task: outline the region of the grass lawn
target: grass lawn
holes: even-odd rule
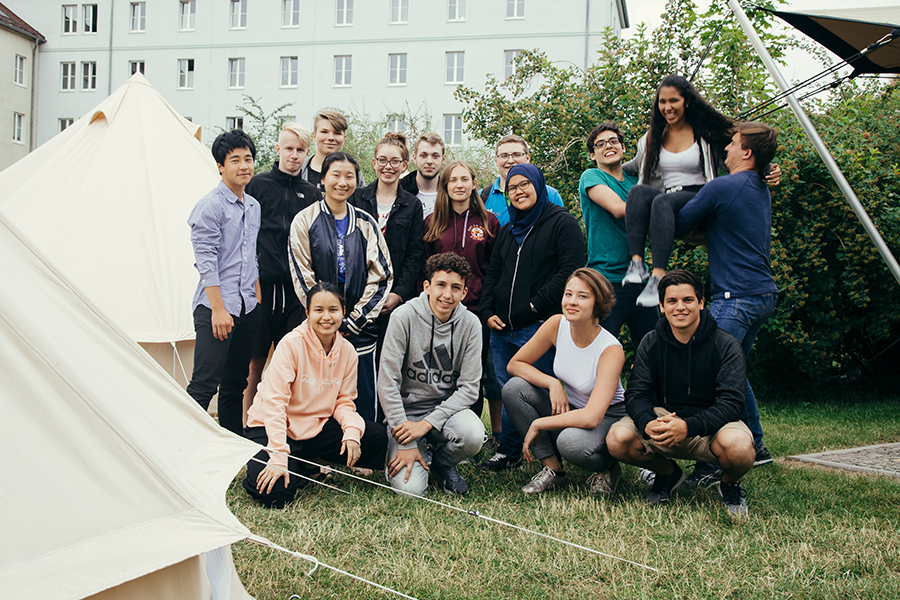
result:
[[[349,495],[321,488],[305,489],[286,510],[266,510],[252,503],[236,481],[228,492],[229,507],[252,532],[286,547],[417,598],[582,598],[851,599],[900,598],[900,480],[779,462],[753,471],[743,479],[751,516],[737,521],[726,513],[716,490],[678,489],[669,505],[652,509],[642,499],[648,488],[637,481],[637,470],[626,466],[617,497],[613,501],[592,497],[584,485],[589,473],[571,467],[572,486],[566,490],[528,498],[518,490],[538,469],[536,463],[518,471],[496,475],[482,473],[469,464],[459,467],[472,492],[464,499],[431,492],[434,499],[657,568],[658,574],[570,547],[336,475],[337,482]],[[840,389],[807,393],[814,403],[761,398],[762,420],[768,446],[774,457],[873,444],[900,441],[900,396]],[[395,596],[322,568],[307,578],[310,563],[244,541],[233,546],[235,564],[247,590],[258,600],[285,600],[294,593],[304,598],[386,598]]]

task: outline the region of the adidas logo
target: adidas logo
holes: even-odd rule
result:
[[[434,347],[434,353],[426,352],[420,360],[413,362],[411,367],[407,368],[406,377],[419,382],[436,384],[438,383],[455,384],[460,376],[459,372],[454,371],[451,358],[444,343]]]

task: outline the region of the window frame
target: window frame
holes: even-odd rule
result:
[[[144,33],[146,30],[146,2],[143,1],[139,2],[130,2],[130,33]]]
[[[333,87],[352,87],[352,55],[334,55],[333,68],[334,75],[333,82]],[[340,58],[341,64],[341,69],[338,68],[338,62]],[[338,81],[338,73],[341,73],[340,84]]]
[[[81,61],[81,91],[97,91],[97,61]],[[85,85],[88,80],[92,84],[90,86]]]
[[[97,34],[98,30],[98,23],[97,23],[99,15],[98,5],[96,3],[92,4],[82,4],[82,31],[84,34],[93,35]],[[88,17],[88,9],[92,8],[90,19]]]
[[[407,25],[409,22],[409,0],[390,0],[390,4],[389,25]],[[395,11],[396,13],[396,21],[395,18]]]
[[[237,57],[235,58],[229,58],[229,70],[228,89],[245,89],[246,63],[246,57]]]
[[[78,4],[64,4],[62,7],[62,20],[61,35],[76,35],[78,32]],[[70,14],[70,8],[71,10],[71,17]]]
[[[60,91],[72,92],[76,91],[76,77],[77,73],[76,66],[76,62],[72,61],[60,61],[61,69],[60,68],[61,77],[60,86]],[[68,79],[68,85],[65,83]]]
[[[19,113],[14,111],[12,143],[24,144],[25,116],[23,113]]]
[[[298,28],[300,24],[300,0],[282,0],[282,28]]]
[[[449,51],[445,53],[445,85],[459,85],[464,83],[465,59],[465,51]],[[451,69],[454,78],[451,80]],[[453,64],[451,67],[451,56],[453,59]]]
[[[281,56],[281,88],[294,88],[298,87],[299,77],[299,56]],[[288,75],[288,83],[285,83],[285,75]]]
[[[521,54],[523,50],[521,49],[509,49],[504,51],[504,79],[507,79],[515,73],[516,67],[513,63]],[[510,57],[511,52],[512,56]]]
[[[59,134],[66,129],[74,124],[74,118],[58,118]]]
[[[26,57],[15,53],[14,58],[14,84],[24,87],[27,87],[26,80]]]
[[[129,60],[129,66],[130,76],[133,76],[136,72],[140,72],[143,75],[145,75],[145,60]],[[135,65],[139,65],[139,68],[135,69]]]
[[[454,146],[458,146],[462,144],[462,122],[460,114],[443,114],[443,126],[444,140],[447,145]],[[451,126],[448,130],[448,118],[451,118]],[[458,140],[454,140],[454,136],[458,138]],[[458,123],[458,129],[456,126]]]
[[[196,0],[181,0],[179,7],[179,31],[196,31]],[[187,13],[185,13],[185,7],[191,7],[191,10]],[[188,26],[185,26],[185,18],[187,15]]]
[[[176,89],[181,90],[194,90],[194,64],[195,60],[192,58],[185,58],[183,59],[177,59],[178,84]],[[184,63],[185,70],[182,70],[182,63]]]
[[[408,53],[389,53],[389,72],[388,85],[401,87],[407,85],[408,81]]]
[[[447,22],[466,22],[466,0],[448,0],[448,15]]]
[[[354,0],[335,0],[335,27],[348,27],[353,25]]]
[[[507,13],[506,20],[518,20],[525,19],[526,15],[525,10],[525,0],[507,0]],[[512,8],[512,15],[510,13]]]
[[[236,116],[232,117],[226,117],[226,130],[230,131],[234,129],[238,129],[243,130],[243,124],[244,118],[241,116]]]
[[[247,27],[247,0],[231,0],[230,14],[231,18],[231,23],[230,30],[245,30]],[[237,17],[238,24],[234,25]],[[236,13],[236,8],[238,9]]]

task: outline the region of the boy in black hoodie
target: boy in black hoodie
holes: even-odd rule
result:
[[[728,511],[739,516],[748,513],[739,479],[752,468],[755,456],[752,435],[741,419],[745,399],[746,364],[741,346],[732,335],[720,329],[704,307],[703,286],[699,276],[684,270],[674,270],[663,277],[659,284],[660,305],[665,314],[654,331],[645,336],[638,349],[625,397],[628,416],[612,426],[606,440],[611,456],[625,463],[643,467],[655,473],[653,487],[646,497],[648,503],[655,505],[667,502],[672,491],[683,482],[685,475],[673,458],[700,460],[721,466],[724,470],[719,490]]]

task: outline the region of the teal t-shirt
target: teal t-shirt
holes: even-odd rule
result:
[[[623,172],[624,181],[620,181],[597,167],[585,170],[580,179],[579,186],[580,200],[587,238],[588,255],[587,266],[595,269],[612,282],[619,284],[626,274],[629,258],[629,254],[625,223],[624,219],[620,220],[590,199],[587,194],[590,188],[597,185],[607,186],[619,196],[624,202],[627,198],[628,192],[637,182],[637,178]]]

